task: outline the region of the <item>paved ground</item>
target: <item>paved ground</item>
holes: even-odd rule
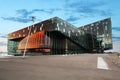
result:
[[[109,59],[109,55],[101,54],[82,54],[80,55],[59,56],[38,56],[26,57],[25,59],[19,58],[21,57],[15,58],[1,58],[0,61],[0,80],[120,80],[120,67],[119,67],[110,61],[112,60]],[[102,69],[98,69],[97,66],[97,59],[98,57],[102,57],[107,63],[110,69],[108,70]]]

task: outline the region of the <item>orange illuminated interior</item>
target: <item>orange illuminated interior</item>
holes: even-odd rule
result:
[[[43,46],[44,46],[44,41],[45,37],[44,39],[45,33],[45,31],[43,30],[34,34],[31,34],[29,37],[29,39],[28,36],[26,37],[19,43],[18,50],[23,49],[25,49],[26,44],[28,38],[28,42],[26,49],[32,49],[39,48]]]

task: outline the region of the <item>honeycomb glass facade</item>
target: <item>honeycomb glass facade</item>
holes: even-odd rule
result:
[[[110,18],[109,18],[102,20],[94,23],[83,26],[78,29],[83,30],[85,31],[83,32],[96,36],[96,38],[99,43],[99,48],[103,48],[105,50],[112,49],[112,33],[111,29],[112,31],[111,26],[111,22]],[[95,46],[94,44],[93,46]]]
[[[104,52],[104,50],[112,49],[112,37],[111,26],[111,22],[110,18],[105,19],[97,22],[80,27],[78,27],[78,28],[67,22],[57,17],[55,17],[45,21],[35,24],[20,30],[16,31],[12,33],[8,34],[8,50],[9,54],[21,54],[24,52],[26,43],[29,36],[29,38],[28,43],[26,47],[26,53],[30,53],[30,54],[34,53],[49,54],[69,54],[78,53],[76,54],[83,53],[87,53],[100,52]],[[30,35],[28,36],[29,31],[30,31]]]

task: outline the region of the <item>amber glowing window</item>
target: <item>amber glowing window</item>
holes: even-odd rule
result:
[[[12,35],[15,36],[15,34]]]
[[[24,28],[23,31],[24,32],[25,32]]]
[[[20,33],[19,36],[20,37],[21,37]]]

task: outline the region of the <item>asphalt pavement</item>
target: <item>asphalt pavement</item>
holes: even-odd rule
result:
[[[105,54],[82,54],[78,55],[53,55],[37,56],[33,56],[25,57],[24,59],[21,57],[14,57],[0,58],[0,80],[120,80],[120,67],[113,63],[110,58],[109,55]],[[98,68],[98,65],[104,66],[103,67],[107,65],[108,68],[102,69],[103,68]],[[101,64],[98,63],[102,61],[97,61],[100,59],[98,58],[102,59],[103,63]],[[104,63],[105,63],[105,65],[101,65]]]

